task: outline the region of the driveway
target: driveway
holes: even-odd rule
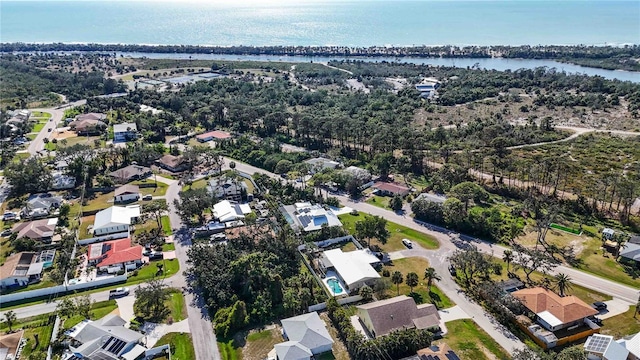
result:
[[[134,306],[135,298],[133,291],[130,295],[116,299],[116,303],[117,303],[120,316],[123,319],[127,322],[126,326],[128,327],[131,321],[131,320],[135,318]]]

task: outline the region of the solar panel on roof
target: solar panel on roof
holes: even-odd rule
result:
[[[107,350],[112,353],[117,354],[119,353],[126,344],[125,342],[119,339],[116,339]]]
[[[585,350],[598,353],[604,353],[610,343],[612,339],[611,337],[600,336],[598,335],[594,335],[590,337],[585,345]]]

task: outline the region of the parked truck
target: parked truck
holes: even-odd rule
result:
[[[129,288],[125,287],[121,287],[110,291],[109,294],[109,298],[119,297],[121,296],[125,296],[129,294]]]

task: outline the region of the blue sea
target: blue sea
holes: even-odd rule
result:
[[[564,0],[531,1],[511,0],[496,1],[430,0],[402,1],[274,1],[227,0],[219,1],[20,1],[0,1],[0,42],[57,42],[218,45],[222,46],[243,45],[265,46],[272,45],[330,45],[353,46],[391,45],[401,46],[420,45],[514,45],[584,44],[592,45],[640,43],[640,1]]]

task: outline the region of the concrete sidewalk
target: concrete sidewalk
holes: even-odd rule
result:
[[[461,319],[469,319],[472,317],[464,311],[461,307],[457,305],[450,308],[439,310],[438,312],[443,322],[448,322]]]

